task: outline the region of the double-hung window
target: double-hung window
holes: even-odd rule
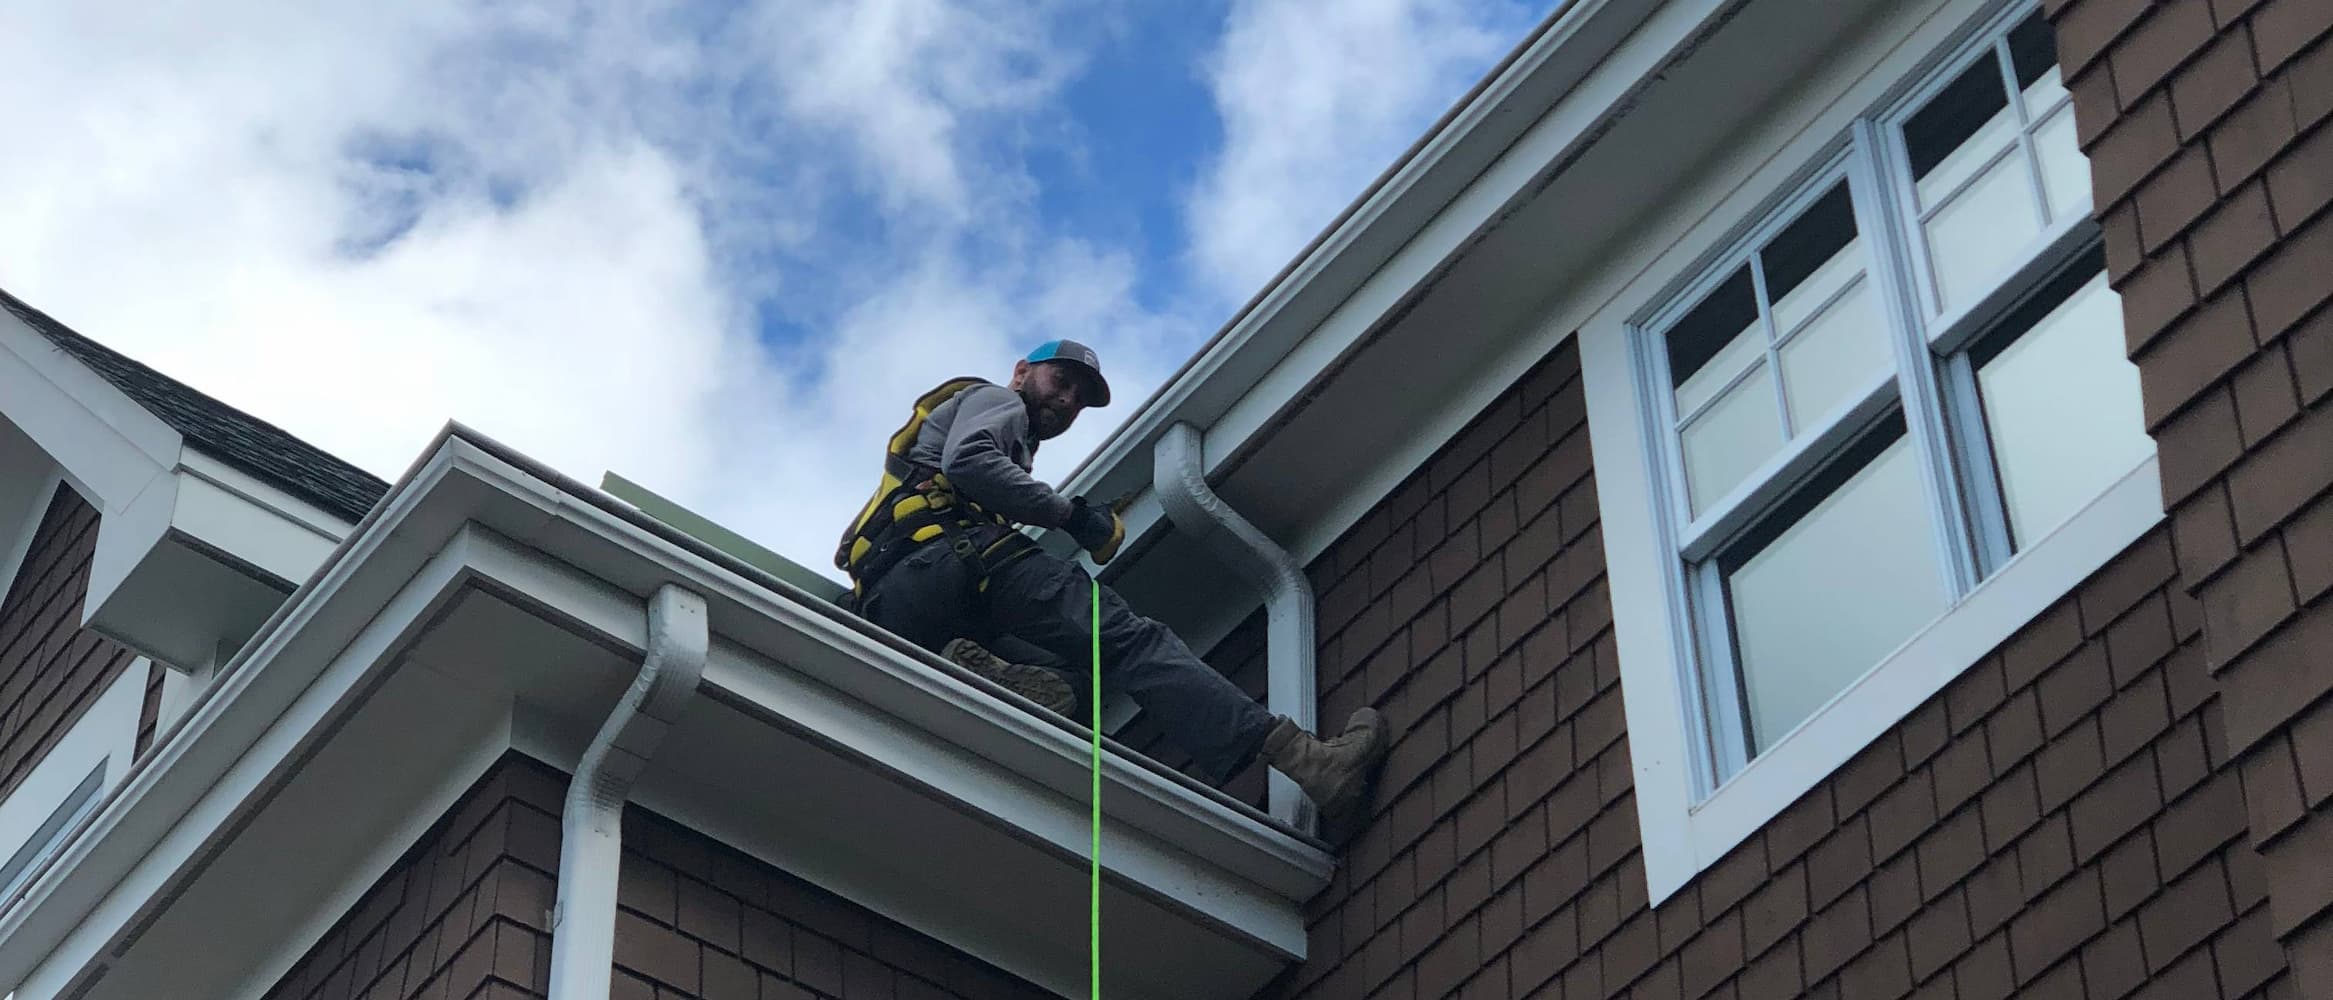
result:
[[[1637,648],[1666,649],[1673,672],[1684,746],[1633,748],[1641,767],[1680,767],[1688,812],[1701,810],[1769,756],[1789,757],[1790,779],[1762,778],[1765,801],[1737,810],[1747,821],[1770,816],[2092,570],[2136,534],[2124,523],[2028,559],[2118,488],[2123,508],[2152,480],[2153,443],[2143,424],[2137,368],[2126,358],[2118,300],[2106,284],[2083,158],[2044,15],[2027,7],[2003,13],[1846,128],[1801,176],[1624,327],[1644,442],[1652,544],[1660,558],[1665,634]],[[1748,832],[1738,828],[1696,845],[1706,855]],[[1892,694],[1850,697],[1877,683]]]

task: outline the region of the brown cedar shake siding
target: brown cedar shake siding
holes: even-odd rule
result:
[[[2179,998],[2253,996],[2290,980],[2273,930],[2263,863],[2244,842],[2244,780],[2231,761],[2201,632],[2205,611],[2176,578],[2169,530],[2153,531],[1657,909],[1648,906],[1576,349],[1568,342],[1489,407],[1472,426],[1320,559],[1323,718],[1375,703],[1402,726],[1372,825],[1311,912],[1311,959],[1265,995],[1291,997],[1887,997],[2123,996],[2147,986]]]
[[[2333,215],[2325,211],[2333,193],[2333,0],[2194,0],[2150,5],[2119,0],[2053,0],[2050,6],[2082,136],[2090,154],[2111,279],[2123,297],[2129,349],[2141,370],[2146,413],[2160,448],[2179,584],[2201,602],[2203,660],[2220,695],[2227,748],[2241,774],[2247,849],[2264,859],[2271,928],[2288,951],[2298,997],[2333,998],[2333,700],[2333,611],[2326,598],[2333,579],[2333,345]]]
[[[69,487],[60,487],[50,502],[23,561],[0,603],[0,798],[16,788],[97,697],[136,656],[131,651],[79,627],[99,520],[98,512]]]
[[[631,808],[625,818],[612,1000],[809,1000],[817,998],[1034,998],[1048,995],[987,965],[643,810]],[[268,1000],[513,1000],[546,995],[565,774],[515,752],[508,754],[375,885],[268,994]]]

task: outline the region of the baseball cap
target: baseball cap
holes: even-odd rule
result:
[[[1051,361],[1066,363],[1083,369],[1090,378],[1094,396],[1089,405],[1096,407],[1107,406],[1110,400],[1110,389],[1101,371],[1098,356],[1091,348],[1077,341],[1063,339],[1049,341],[1040,345],[1024,359],[1031,364]]]

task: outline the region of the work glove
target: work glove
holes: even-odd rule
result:
[[[1125,530],[1122,520],[1113,508],[1094,504],[1084,495],[1072,499],[1073,512],[1064,526],[1080,547],[1088,551],[1097,565],[1108,563],[1114,557],[1123,541]]]

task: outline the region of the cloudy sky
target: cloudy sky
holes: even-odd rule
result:
[[[1056,482],[1543,15],[1548,0],[779,0],[726,4],[622,0],[207,0],[38,0],[0,5],[0,285],[94,338],[392,479],[449,418],[474,426],[590,483],[615,469],[823,572],[836,534],[878,474],[880,442],[916,393],[950,374],[1009,375],[1010,360],[1044,338],[1078,336],[1104,356],[1120,404],[1088,415],[1039,457],[1038,475]]]

